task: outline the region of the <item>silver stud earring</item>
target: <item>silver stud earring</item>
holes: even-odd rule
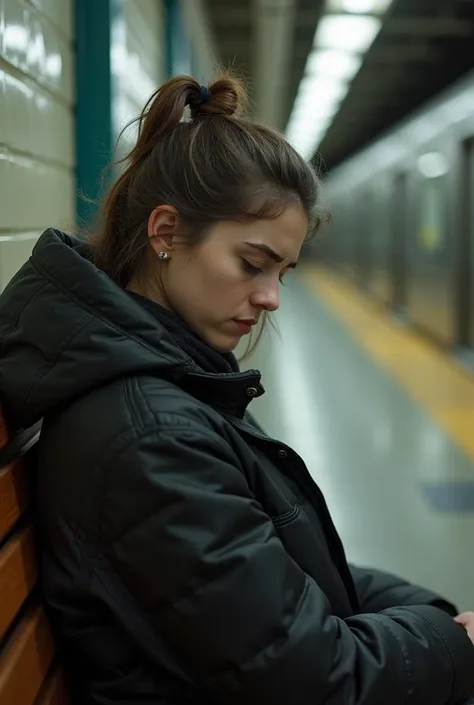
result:
[[[158,255],[159,259],[163,260],[167,260],[169,257],[168,253],[164,251],[162,251],[158,253]]]

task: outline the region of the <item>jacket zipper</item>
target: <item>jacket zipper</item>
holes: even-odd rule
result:
[[[303,460],[294,449],[282,442],[260,433],[249,424],[243,423],[234,417],[224,414],[229,422],[235,427],[247,434],[285,450],[298,460],[300,478],[295,472],[295,478],[301,485],[310,501],[322,520],[323,530],[327,534],[328,544],[334,548],[335,554],[331,556],[343,580],[347,590],[350,603],[355,615],[361,610],[354,582],[348,566],[341,540],[336,530],[322,492],[312,478]]]

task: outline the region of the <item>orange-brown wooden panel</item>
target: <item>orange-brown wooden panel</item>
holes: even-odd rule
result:
[[[9,435],[6,426],[2,410],[0,405],[0,448],[8,443],[9,439]]]
[[[70,705],[70,700],[68,690],[63,670],[60,666],[55,666],[53,671],[48,677],[34,705]]]
[[[29,594],[33,588],[37,577],[37,565],[34,540],[33,529],[29,527],[12,537],[0,551],[0,638],[2,638]]]
[[[18,461],[0,470],[0,541],[27,508],[28,500],[27,484],[23,472],[20,461]]]
[[[41,606],[31,610],[15,631],[0,655],[0,703],[7,705],[33,705],[44,682],[53,659],[54,645],[47,619]]]

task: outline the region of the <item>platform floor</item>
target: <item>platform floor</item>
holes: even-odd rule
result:
[[[257,367],[262,371],[266,394],[252,403],[252,409],[268,433],[290,444],[301,454],[324,493],[351,562],[384,569],[431,588],[454,600],[461,610],[474,610],[474,380],[422,339],[389,319],[374,306],[360,298],[347,284],[328,273],[307,269],[289,278],[282,290],[281,308],[275,317],[279,333],[267,333],[253,357],[242,364],[242,368]]]

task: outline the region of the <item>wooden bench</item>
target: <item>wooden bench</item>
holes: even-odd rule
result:
[[[8,433],[0,407],[0,705],[70,705],[65,678],[55,654],[55,647],[46,615],[38,595],[38,566],[35,527],[33,516],[34,505],[31,479],[28,474],[28,462],[40,432],[40,424],[12,437]]]

